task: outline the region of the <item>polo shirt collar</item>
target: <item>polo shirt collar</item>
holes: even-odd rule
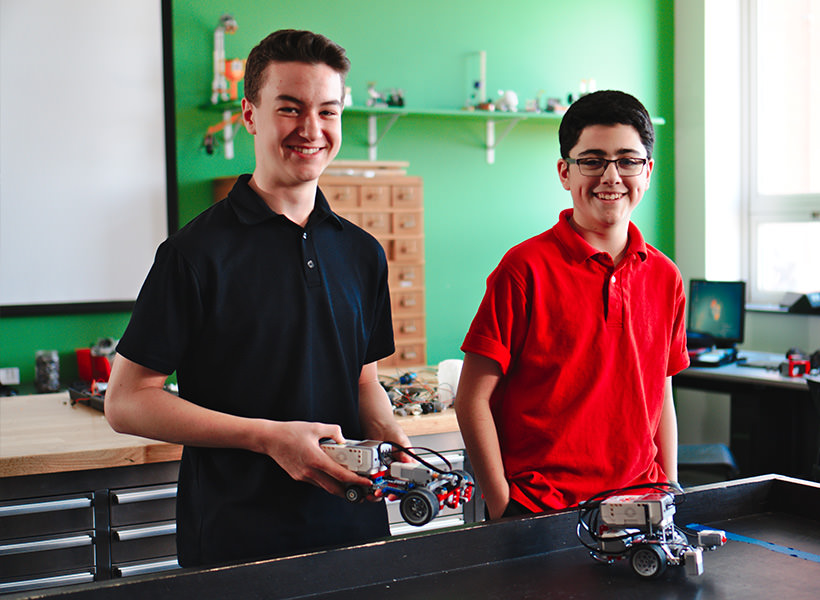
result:
[[[254,190],[248,185],[252,174],[244,174],[239,176],[236,182],[228,195],[227,200],[237,216],[238,220],[245,225],[254,225],[270,219],[284,219],[283,215],[277,213],[270,209]],[[311,226],[328,219],[341,230],[343,226],[342,221],[330,208],[328,203],[322,192],[317,188],[314,207],[308,221]]]
[[[574,260],[580,263],[602,253],[587,242],[572,226],[570,222],[574,209],[570,208],[561,211],[558,222],[554,228],[555,233],[560,243],[567,249]],[[643,262],[647,257],[647,248],[644,238],[635,224],[630,221],[628,227],[628,246],[625,258],[633,253]]]

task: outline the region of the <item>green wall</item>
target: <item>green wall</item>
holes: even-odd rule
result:
[[[674,250],[673,0],[589,0],[581,4],[555,0],[516,0],[491,4],[464,0],[418,0],[411,2],[305,0],[295,3],[234,0],[227,5],[240,26],[235,34],[226,36],[227,58],[245,57],[255,43],[277,28],[306,28],[324,33],[345,47],[353,65],[348,78],[355,104],[363,105],[370,80],[380,89],[403,88],[408,108],[460,109],[478,72],[477,51],[487,51],[488,92],[491,97],[500,89],[515,89],[522,102],[542,91],[543,96],[563,97],[578,90],[580,79],[595,79],[599,89],[621,89],[639,96],[652,115],[667,120],[657,128],[656,164],[651,188],[633,217],[649,241],[671,256]],[[509,247],[553,225],[559,211],[571,204],[557,177],[557,121],[521,121],[499,144],[494,165],[485,163],[482,120],[408,116],[400,118],[379,144],[378,159],[409,161],[408,173],[424,177],[425,209],[428,362],[461,356],[458,348],[482,295],[486,277]],[[213,29],[226,6],[225,1],[201,0],[197,2],[173,1],[180,223],[185,223],[211,203],[210,179],[253,170],[251,136],[241,130],[236,137],[236,158],[227,161],[219,150],[210,156],[201,148],[205,128],[219,120],[219,115],[199,108],[210,99]],[[69,354],[74,347],[87,345],[101,335],[120,335],[128,315],[3,319],[0,335],[0,366],[20,366],[24,378],[32,378],[34,350],[48,346]],[[344,116],[344,141],[339,159],[366,159],[366,117],[350,114]]]

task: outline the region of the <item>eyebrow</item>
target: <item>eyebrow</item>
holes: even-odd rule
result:
[[[277,95],[276,100],[280,101],[291,102],[303,106],[306,104],[303,100],[286,94],[282,94],[278,96]],[[338,107],[342,107],[342,102],[339,100],[329,100],[321,103],[320,102],[320,106],[325,106],[330,105]]]
[[[585,150],[579,153],[579,156],[596,156],[605,157],[608,153],[600,149],[588,149],[590,150]],[[633,154],[642,154],[640,150],[631,148],[621,148],[614,153],[618,156],[621,156]]]

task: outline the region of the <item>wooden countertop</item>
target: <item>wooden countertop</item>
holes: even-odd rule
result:
[[[0,477],[6,477],[114,467],[180,460],[181,446],[118,433],[112,430],[101,412],[80,404],[71,405],[68,392],[60,393],[0,398]],[[420,416],[398,417],[399,422],[409,436],[454,432],[458,430],[455,412],[451,410]]]

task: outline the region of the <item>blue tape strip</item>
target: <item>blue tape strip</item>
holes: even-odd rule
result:
[[[780,553],[810,561],[820,563],[820,555],[815,554],[776,544],[729,532],[725,532],[727,539],[755,545]],[[693,523],[686,526],[689,529],[696,531],[712,529],[698,524]]]

